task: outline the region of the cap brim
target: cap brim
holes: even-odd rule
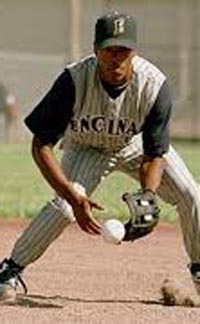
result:
[[[129,49],[134,50],[136,49],[136,43],[135,43],[129,39],[110,38],[105,40],[99,44],[97,44],[97,45],[99,49],[104,49],[113,46],[125,47]]]

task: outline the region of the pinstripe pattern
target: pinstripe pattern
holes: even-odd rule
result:
[[[161,199],[170,204],[175,206],[179,216],[183,235],[183,238],[186,250],[192,262],[200,262],[200,189],[189,171],[182,160],[174,149],[171,146],[169,151],[166,155],[167,167],[163,175],[160,187],[157,191]],[[124,155],[124,163],[120,163],[119,171],[124,172],[135,179],[139,181],[139,174],[138,172],[141,160],[142,146],[141,136],[140,135],[135,143],[138,145],[138,155],[134,154],[132,157],[128,154]]]
[[[39,215],[34,220],[19,239],[17,241],[12,252],[11,257],[19,264],[25,266],[39,258],[50,244],[52,242],[62,233],[64,229],[70,222],[74,221],[71,208],[65,201],[57,197],[57,198],[50,202],[44,207]]]
[[[72,213],[71,206],[64,200],[57,196],[52,202],[47,203],[38,216],[30,225],[17,241],[12,252],[11,258],[18,264],[24,267],[38,259],[45,251],[50,244],[62,233],[66,226],[74,220]],[[69,179],[73,182],[76,189],[83,192],[84,188],[88,195],[90,195],[103,178],[116,169],[116,164],[115,159],[100,152],[94,149],[76,145],[73,150],[69,150],[69,152],[62,157],[62,164],[64,173],[68,175]]]
[[[91,56],[75,64],[68,66],[73,78],[76,89],[76,99],[73,120],[65,135],[64,152],[62,159],[62,169],[70,181],[76,185],[77,190],[84,190],[89,196],[107,175],[116,170],[124,172],[134,178],[139,180],[138,169],[143,155],[141,134],[137,134],[151,108],[166,77],[160,71],[149,62],[137,56],[133,60],[133,79],[129,86],[114,100],[109,97],[99,81],[96,71],[97,63],[95,57]],[[162,199],[176,207],[179,214],[186,249],[192,262],[200,262],[200,195],[197,185],[181,159],[172,147],[166,157],[168,165],[164,173],[158,193]],[[60,197],[56,197],[53,202],[48,203],[39,215],[17,241],[11,255],[16,263],[25,266],[39,258],[50,244],[58,237],[69,223],[74,220],[71,206]],[[135,127],[134,133],[132,127],[132,121]]]
[[[106,154],[94,148],[83,145],[77,145],[70,148],[68,152],[64,153],[62,160],[62,167],[64,172],[72,182],[76,182],[80,184],[85,188],[87,195],[90,196],[95,189],[100,183],[103,178],[116,169],[118,161],[113,155]]]
[[[132,79],[129,86],[115,99],[110,98],[99,80],[97,72],[97,62],[95,56],[90,56],[76,64],[70,65],[68,67],[74,81],[76,90],[76,101],[74,111],[73,121],[66,131],[65,140],[65,146],[66,150],[71,144],[84,144],[103,149],[109,152],[118,152],[128,145],[126,144],[131,142],[135,134],[139,132],[145,119],[152,107],[162,85],[166,78],[156,67],[146,60],[138,56],[134,57],[132,62],[134,71]],[[121,122],[126,124],[125,130],[119,127]],[[87,118],[87,129],[82,127],[83,123]],[[131,127],[134,123],[134,130],[131,131]]]
[[[166,160],[168,165],[164,173],[158,193],[162,200],[176,206],[180,219],[180,223],[182,228],[185,247],[192,262],[196,262],[200,261],[200,234],[200,198],[199,189],[192,176],[180,158],[171,146],[170,151],[166,155]],[[141,136],[137,136],[134,143],[135,149],[134,153],[131,155],[129,150],[123,152],[123,154],[113,155],[106,154],[94,148],[88,147],[84,145],[76,145],[70,148],[68,152],[63,154],[62,163],[63,171],[69,177],[72,182],[80,184],[89,196],[104,178],[113,171],[119,171],[124,172],[135,179],[139,180],[138,170],[140,165],[142,154],[142,147]],[[53,203],[48,203],[39,216],[35,219],[17,242],[12,253],[12,258],[21,265],[26,265],[36,260],[46,249],[62,232],[69,222],[68,217],[70,211],[62,209],[63,204],[68,204],[58,196]]]

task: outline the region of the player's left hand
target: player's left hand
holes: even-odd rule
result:
[[[124,239],[126,241],[133,241],[146,235],[153,231],[154,228],[157,224],[159,220],[159,216],[160,210],[159,205],[158,207],[157,197],[155,193],[148,189],[144,191],[133,194],[127,193],[123,195],[123,199],[128,205],[131,216],[129,220],[125,225],[125,229],[126,233]]]
[[[78,224],[81,228],[84,231],[90,234],[100,234],[101,229],[101,225],[92,217],[92,210],[93,208],[101,210],[103,210],[103,208],[97,203],[84,196],[80,196],[79,198],[73,206],[74,215],[76,219]]]

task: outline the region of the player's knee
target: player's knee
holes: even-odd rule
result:
[[[53,209],[58,211],[59,214],[63,217],[65,217],[68,222],[71,223],[75,222],[76,220],[74,216],[73,210],[70,204],[65,200],[58,196],[56,196],[50,203]]]

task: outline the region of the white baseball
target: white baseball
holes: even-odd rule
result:
[[[123,224],[123,223],[116,219],[108,219],[103,225],[102,223],[102,228],[101,233],[105,241],[109,243],[118,244],[121,242],[125,235],[125,228]]]

